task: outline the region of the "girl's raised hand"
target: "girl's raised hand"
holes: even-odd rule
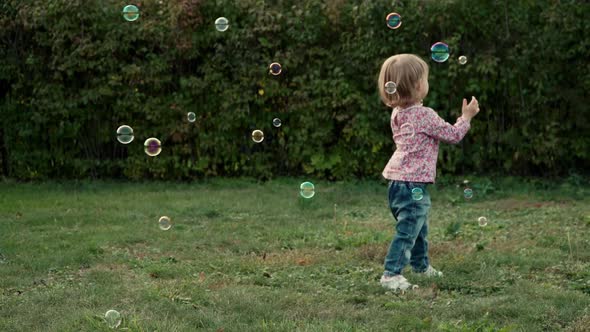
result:
[[[476,99],[473,95],[471,100],[468,105],[466,100],[465,98],[463,99],[462,110],[462,116],[468,120],[469,120],[479,113],[480,110],[479,107],[477,99]]]

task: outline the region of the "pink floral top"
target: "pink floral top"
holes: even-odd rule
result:
[[[470,123],[462,117],[458,118],[455,125],[451,125],[441,118],[433,109],[419,105],[414,105],[404,109],[394,108],[391,117],[391,126],[396,149],[382,173],[386,179],[393,180],[415,182],[434,183],[436,175],[436,165],[438,154],[439,141],[455,144],[460,142],[470,128]]]

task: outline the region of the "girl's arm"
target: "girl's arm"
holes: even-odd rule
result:
[[[428,108],[425,118],[425,133],[429,136],[441,141],[452,144],[456,144],[462,140],[470,128],[470,122],[463,116],[459,117],[454,125],[449,124],[443,119],[432,109]]]

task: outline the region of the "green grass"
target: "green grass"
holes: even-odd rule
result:
[[[21,184],[6,181],[0,184],[0,331],[110,331],[102,317],[108,309],[118,310],[124,318],[119,330],[136,331],[557,331],[584,331],[590,323],[590,189],[577,178],[558,183],[520,179],[489,180],[471,179],[476,196],[468,202],[463,198],[459,180],[444,179],[430,188],[433,204],[430,216],[430,254],[433,265],[446,273],[443,279],[430,280],[407,271],[406,278],[419,284],[421,289],[403,294],[387,292],[378,285],[384,257],[393,233],[394,221],[386,205],[386,184],[377,182],[316,183],[316,196],[309,201],[298,197],[298,179],[284,179],[260,183],[253,180],[216,180],[190,184],[164,183],[67,182],[63,183]],[[175,225],[168,231],[159,230],[157,220],[162,214],[170,217]],[[477,217],[487,216],[488,226],[478,227]]]

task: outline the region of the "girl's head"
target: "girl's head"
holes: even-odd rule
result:
[[[413,54],[399,54],[389,57],[382,65],[378,81],[381,100],[389,107],[395,107],[400,106],[404,107],[418,102],[425,98],[428,92],[428,76],[429,68],[425,61]],[[396,92],[392,94],[388,94],[385,89],[385,84],[390,81],[396,83]]]

